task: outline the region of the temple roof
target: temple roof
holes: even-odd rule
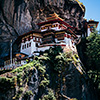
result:
[[[64,21],[62,18],[58,17],[58,16],[55,12],[54,14],[50,14],[51,17],[47,17],[47,21],[46,21],[36,24],[40,26],[53,23],[57,22],[61,24],[64,24],[65,26],[70,28],[80,30],[76,27],[73,27]]]
[[[96,25],[96,29],[99,23],[98,21],[90,20],[87,22],[89,26],[89,24],[95,24]]]
[[[73,29],[80,30],[76,27],[73,27],[64,21],[63,21],[59,19],[55,19],[53,20],[47,21],[36,24],[40,26],[50,23],[58,22],[62,24],[63,24],[68,27]]]

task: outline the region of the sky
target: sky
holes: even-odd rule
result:
[[[86,10],[85,17],[87,20],[92,19],[96,21],[99,21],[99,24],[97,29],[100,30],[100,0],[78,0],[81,2],[85,5]]]

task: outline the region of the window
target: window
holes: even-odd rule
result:
[[[36,43],[36,47],[38,47],[38,43]]]
[[[38,38],[39,43],[40,42],[40,38]]]
[[[24,45],[23,44],[22,49],[24,49]]]
[[[35,40],[35,37],[33,37],[33,40]]]
[[[27,42],[27,47],[28,49],[29,45]]]
[[[58,24],[55,25],[58,27]]]
[[[31,47],[31,41],[29,44],[29,47]]]
[[[38,37],[37,40],[38,42]]]
[[[26,49],[26,43],[24,48]]]

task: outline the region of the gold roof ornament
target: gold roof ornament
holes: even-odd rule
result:
[[[49,21],[50,20],[59,19],[63,21],[63,19],[59,17],[59,15],[55,13],[54,14],[50,14],[51,17],[49,17],[45,18]]]
[[[96,26],[97,29],[99,22],[92,19],[91,19],[87,22],[88,24],[88,26],[89,28],[92,24],[92,26]]]

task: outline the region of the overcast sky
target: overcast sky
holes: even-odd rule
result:
[[[100,29],[100,4],[100,0],[78,0],[81,2],[85,5],[86,10],[85,17],[87,20],[92,19],[98,21],[99,21],[99,24],[98,29]]]

